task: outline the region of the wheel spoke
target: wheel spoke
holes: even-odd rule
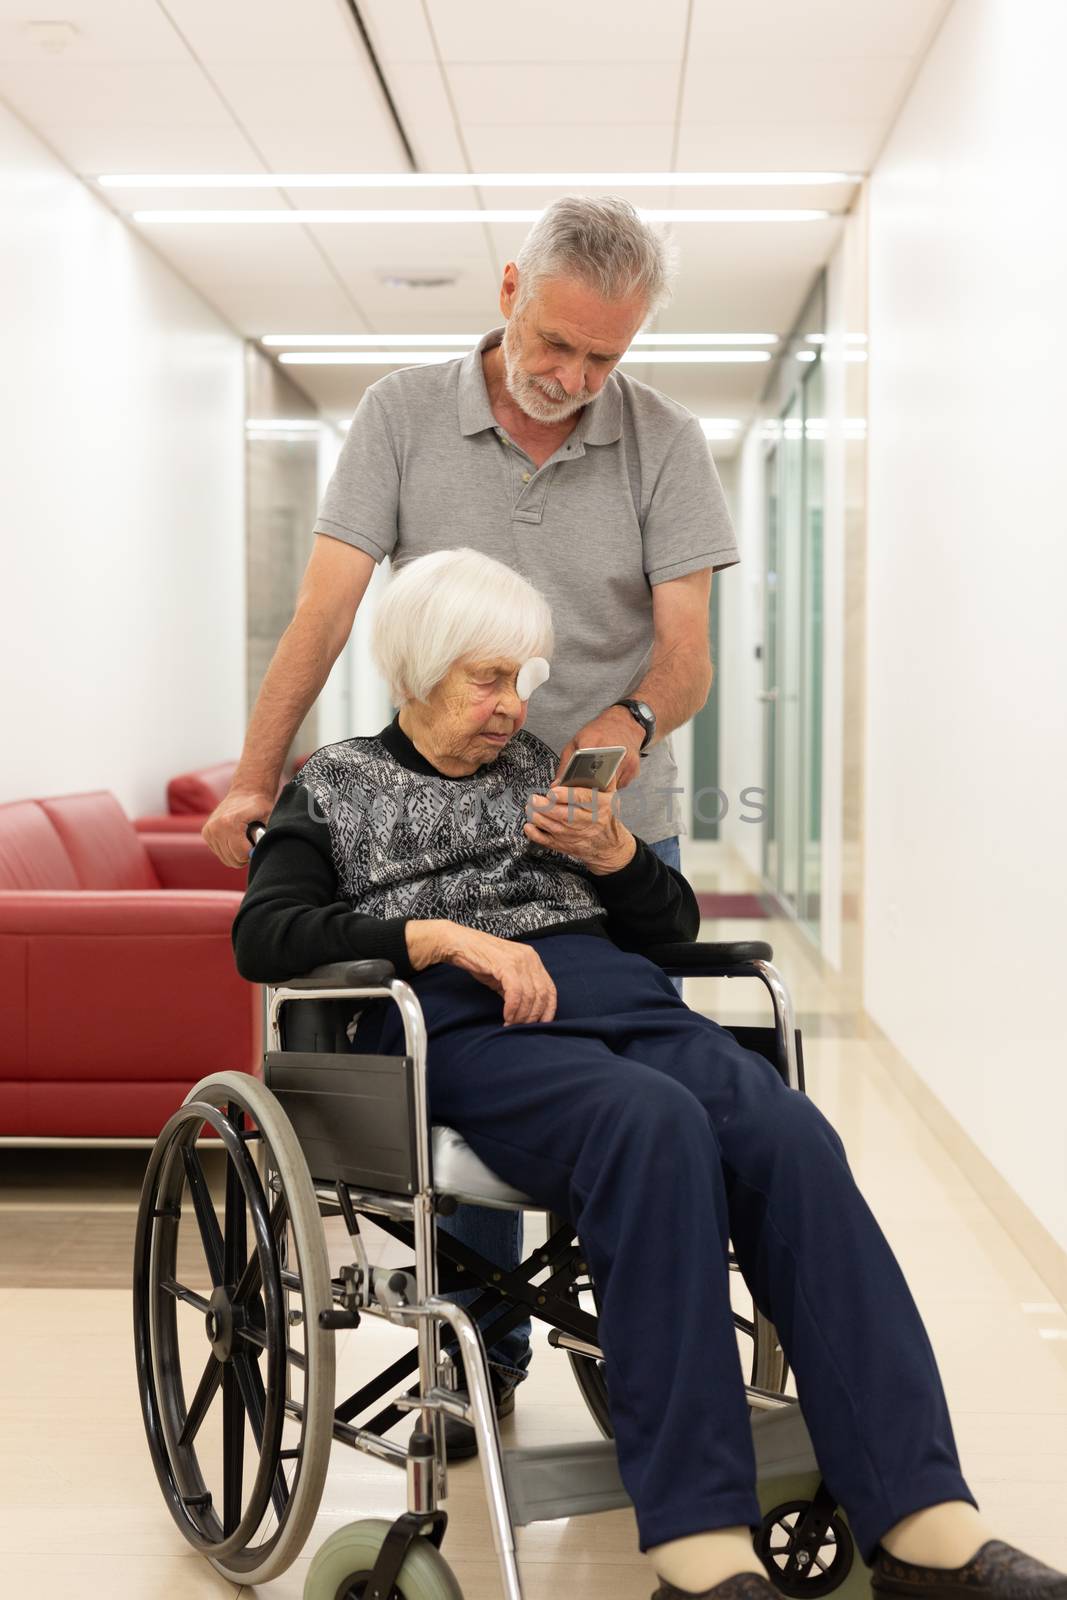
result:
[[[232,1161],[227,1163],[226,1182],[224,1246],[223,1259],[224,1283],[236,1286],[247,1264],[247,1246],[245,1200],[244,1191],[235,1165]],[[242,1116],[241,1108],[231,1102],[227,1113],[228,1119],[240,1135]]]
[[[259,1291],[261,1283],[261,1270],[258,1251],[254,1251],[248,1261],[232,1295],[232,1302],[235,1306],[245,1304],[250,1297]],[[270,1211],[269,1223],[275,1238],[279,1238],[287,1216],[284,1199],[278,1198]]]
[[[186,1415],[178,1440],[179,1445],[187,1446],[194,1440],[221,1382],[223,1369],[221,1363],[211,1354]]]
[[[205,1255],[214,1288],[223,1284],[224,1256],[222,1236],[206,1179],[198,1154],[192,1147],[184,1146],[182,1152],[189,1189],[193,1200]],[[227,1164],[227,1181],[229,1185],[230,1163]]]
[[[160,1290],[173,1296],[177,1299],[191,1305],[205,1317],[210,1309],[209,1301],[196,1292],[172,1279],[161,1279],[159,1285]]]
[[[231,1360],[223,1366],[223,1479],[224,1501],[223,1527],[224,1537],[229,1537],[240,1522],[243,1504],[243,1487],[245,1410],[242,1400],[242,1392],[234,1366]]]
[[[262,1452],[264,1427],[265,1391],[259,1369],[245,1353],[235,1353],[232,1361],[257,1446]],[[283,1519],[289,1500],[289,1489],[280,1462],[272,1486],[272,1499],[279,1521]]]

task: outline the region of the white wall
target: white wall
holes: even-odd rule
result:
[[[867,1010],[1060,1245],[1067,1249],[1067,1072],[1064,1059],[1063,944],[1067,891],[1062,810],[1067,784],[1067,536],[1063,463],[1064,388],[1067,381],[1067,229],[1062,202],[1067,113],[1061,78],[1067,51],[1067,5],[1004,0],[957,0],[929,53],[873,176],[870,194],[870,389],[865,981]]]
[[[0,384],[0,685],[0,800],[101,788],[112,789],[131,813],[162,809],[165,780],[177,771],[239,754],[243,734],[244,650],[243,378],[241,339],[67,170],[20,121],[0,103],[0,299],[5,313]]]

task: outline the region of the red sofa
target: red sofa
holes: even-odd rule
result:
[[[197,835],[138,833],[112,794],[104,791],[0,804],[0,1113],[0,1134],[45,1137],[154,1137],[195,1080],[220,1069],[256,1072],[261,1058],[261,990],[238,977],[229,932],[242,892],[245,874],[223,866]]]
[[[167,786],[168,811],[163,814],[150,814],[135,819],[134,826],[137,831],[155,833],[200,833],[210,814],[225,797],[231,787],[237,764],[234,760],[180,775],[170,780]],[[297,758],[292,767],[294,775],[308,758],[309,752]],[[287,780],[283,776],[278,787],[278,794]]]
[[[176,776],[167,785],[167,813],[148,815],[135,819],[134,826],[138,832],[199,833],[208,817],[229,791],[237,766],[236,761],[230,761]]]

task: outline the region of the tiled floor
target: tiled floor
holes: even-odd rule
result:
[[[364,1516],[394,1515],[404,1508],[404,1479],[391,1468],[337,1446],[321,1512],[303,1558],[283,1577],[255,1592],[223,1581],[184,1544],[165,1512],[146,1451],[134,1380],[128,1283],[133,1214],[144,1155],[137,1152],[0,1152],[0,1311],[6,1375],[0,1409],[0,1592],[10,1600],[66,1593],[107,1596],[109,1600],[180,1600],[259,1594],[267,1600],[298,1600],[313,1549],[334,1529]],[[939,1358],[965,1474],[995,1534],[1067,1569],[1067,1315],[886,1074],[810,948],[786,923],[745,921],[704,925],[704,938],[768,938],[793,992],[804,1033],[809,1092],[842,1134],[854,1172],[903,1266]],[[518,1534],[527,1599],[646,1600],[654,1586],[650,1566],[637,1551],[631,1515],[623,1512],[535,1526]],[[538,1335],[536,1355],[504,1442],[530,1444],[596,1435],[564,1360]],[[500,1593],[476,1462],[451,1472],[446,1550],[468,1600],[490,1600]],[[358,1332],[338,1335],[339,1385],[347,1393],[407,1343],[405,1334],[368,1319]],[[765,1019],[765,1002],[758,984],[692,979],[686,999],[726,1023]],[[744,891],[753,887],[740,868],[714,867],[690,874],[700,888]]]

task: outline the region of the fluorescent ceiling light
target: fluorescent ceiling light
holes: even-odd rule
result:
[[[529,223],[537,220],[545,209],[428,209],[292,209],[280,207],[268,210],[244,209],[210,209],[134,210],[132,219],[141,223],[326,225],[330,224],[368,225],[389,224]],[[642,219],[651,222],[755,223],[760,222],[807,222],[827,219],[839,214],[824,209],[747,208],[727,209],[638,208]]]
[[[340,365],[405,366],[437,363],[461,358],[470,352],[462,350],[435,350],[326,350],[283,352],[278,358],[280,363],[288,365]],[[706,364],[711,363],[762,363],[772,360],[769,351],[716,350],[657,350],[629,351],[620,358],[623,364],[646,363]]]
[[[866,333],[845,333],[845,342],[856,344],[865,344],[869,341]],[[827,342],[827,335],[821,333],[806,336],[808,342],[814,344],[821,345]]]
[[[571,186],[677,188],[820,186],[861,181],[863,174],[838,172],[612,172],[522,173],[280,173],[102,174],[95,180],[104,188],[226,188],[230,189],[365,188],[404,190],[431,188],[501,188],[541,187],[567,189]]]
[[[315,334],[270,334],[262,336],[260,342],[266,347],[305,346],[311,348],[353,348],[383,346],[474,346],[484,335],[471,333],[383,334]],[[642,334],[635,335],[634,344],[644,346],[682,345],[701,346],[773,345],[778,342],[778,335],[771,333],[728,333],[724,334],[700,333]]]
[[[459,359],[469,352],[462,350],[382,350],[378,351],[319,351],[282,353],[278,358],[280,363],[290,365],[348,365],[403,366],[439,363]]]

